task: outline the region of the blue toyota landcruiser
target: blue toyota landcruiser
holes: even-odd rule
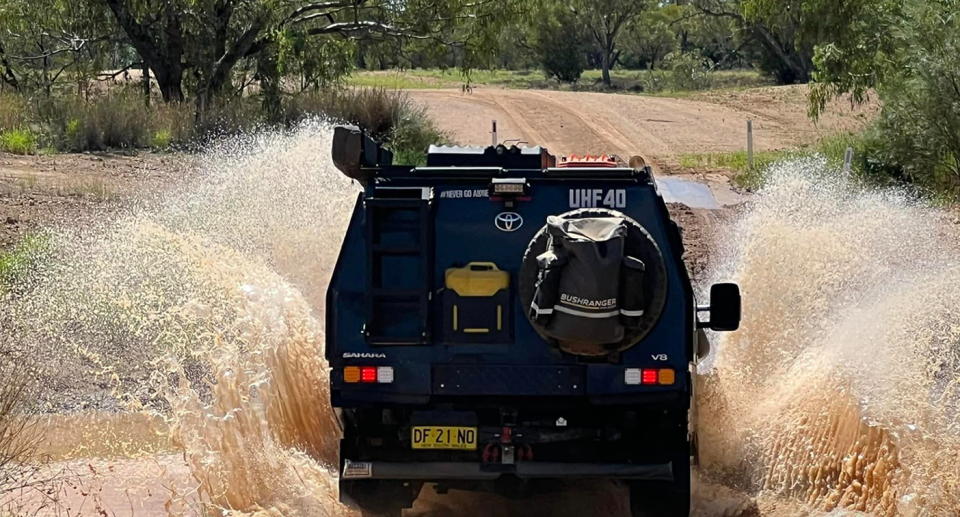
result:
[[[670,218],[650,169],[637,160],[628,168],[605,156],[556,158],[540,147],[431,147],[425,166],[392,165],[392,156],[354,127],[336,127],[332,150],[337,168],[364,186],[355,206],[326,298],[326,355],[331,367],[331,401],[342,423],[340,498],[366,515],[394,515],[411,506],[426,482],[441,494],[451,489],[495,492],[515,497],[553,489],[566,479],[607,479],[629,486],[633,516],[688,516],[690,509],[691,463],[696,460],[696,424],[692,408],[694,364],[707,347],[702,329],[735,330],[740,322],[740,291],[735,284],[712,285],[710,304],[698,307],[684,263],[680,229]]]

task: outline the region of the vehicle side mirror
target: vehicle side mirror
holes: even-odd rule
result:
[[[698,326],[708,328],[717,331],[733,331],[738,329],[741,321],[742,302],[739,286],[733,283],[722,283],[711,286],[710,297],[710,305],[697,307],[698,312],[709,312],[709,322],[698,322]]]

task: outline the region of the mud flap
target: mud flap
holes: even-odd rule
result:
[[[708,337],[704,329],[701,328],[697,330],[697,334],[696,339],[697,343],[696,356],[697,360],[700,360],[708,356],[711,350],[711,345],[709,341]]]
[[[340,502],[348,506],[360,510],[362,516],[400,516],[403,509],[412,507],[423,486],[423,481],[365,480],[341,480],[339,484]]]

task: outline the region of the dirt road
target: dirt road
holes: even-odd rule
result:
[[[737,92],[702,94],[688,99],[578,92],[488,89],[476,89],[467,94],[457,90],[415,90],[409,92],[414,101],[424,106],[443,131],[459,144],[489,144],[491,120],[497,119],[500,140],[519,140],[549,148],[555,154],[612,153],[627,156],[637,154],[664,163],[682,153],[736,151],[746,148],[746,119],[753,119],[755,146],[758,150],[783,149],[816,142],[821,136],[861,128],[876,112],[875,104],[855,109],[843,100],[833,103],[817,125],[806,116],[806,87],[777,87]]]

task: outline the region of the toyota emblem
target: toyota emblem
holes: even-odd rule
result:
[[[523,218],[518,213],[512,212],[504,212],[497,215],[495,219],[495,224],[498,229],[505,232],[511,232],[515,231],[521,227],[523,223]]]

